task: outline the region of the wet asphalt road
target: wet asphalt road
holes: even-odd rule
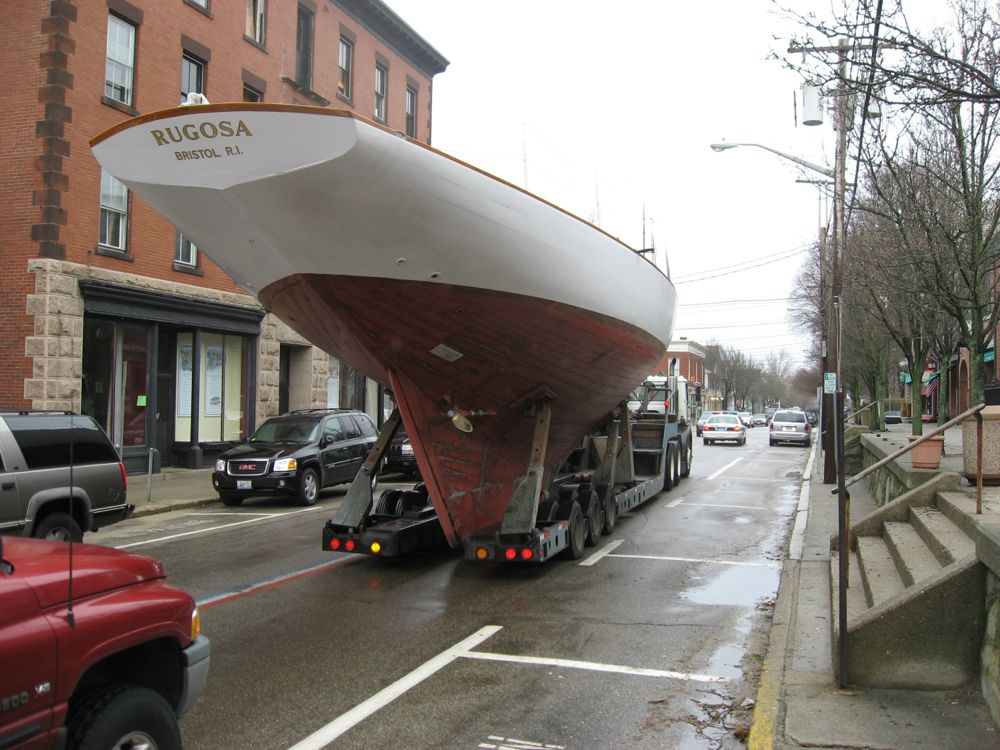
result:
[[[754,428],[745,447],[696,443],[692,477],[622,518],[614,533],[578,561],[555,561],[536,567],[465,563],[455,552],[400,562],[336,555],[319,550],[321,526],[346,489],[327,491],[318,507],[303,509],[269,500],[249,501],[237,509],[215,507],[137,518],[88,536],[86,541],[127,548],[165,560],[170,582],[187,589],[200,603],[204,630],[214,645],[207,693],[182,722],[188,750],[238,748],[522,748],[736,748],[752,717],[742,701],[755,695],[759,664],[807,452],[799,447],[768,447],[766,429]]]

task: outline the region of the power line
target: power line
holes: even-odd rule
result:
[[[785,260],[806,251],[808,247],[803,247],[776,258],[740,268],[697,278],[687,278],[683,280],[674,280],[673,283],[677,285],[703,281],[742,272]]]
[[[712,302],[689,303],[677,305],[681,308],[688,307],[696,307],[718,305],[743,304],[757,304],[783,302],[789,301],[791,297],[784,297],[780,298],[776,298],[749,300],[723,300]]]

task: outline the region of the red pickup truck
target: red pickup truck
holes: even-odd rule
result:
[[[0,537],[0,749],[78,748],[82,750],[124,750],[128,748],[180,749],[181,741],[178,719],[204,691],[210,660],[210,641],[200,634],[199,614],[190,595],[166,584],[163,564],[154,559],[113,549],[83,544],[73,544],[70,576],[70,544],[42,540]]]

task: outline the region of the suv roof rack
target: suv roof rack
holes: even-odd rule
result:
[[[54,410],[32,409],[0,409],[0,415],[26,415],[39,414],[56,415],[81,416],[70,410]]]
[[[342,408],[311,408],[307,409],[299,409],[290,411],[285,414],[279,416],[285,416],[299,414],[314,414],[337,413],[358,411],[354,409]]]

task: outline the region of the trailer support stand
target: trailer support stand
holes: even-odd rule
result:
[[[501,527],[500,534],[524,534],[531,533],[535,527],[540,496],[543,490],[543,471],[551,418],[551,402],[547,397],[538,401],[534,410],[535,426],[528,469],[525,476],[516,489],[507,507]]]
[[[372,477],[374,477],[386,451],[401,423],[401,418],[398,408],[395,408],[380,431],[379,436],[351,484],[347,494],[332,519],[332,523],[341,526],[356,528],[360,526],[370,511],[374,503],[372,488]]]

